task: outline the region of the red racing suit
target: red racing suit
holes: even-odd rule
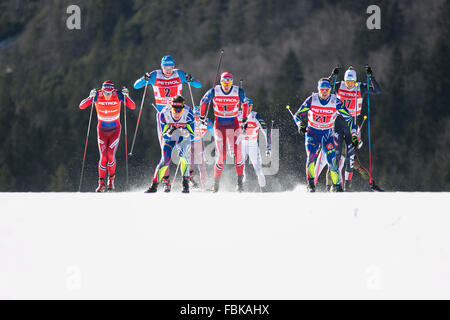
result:
[[[99,178],[105,179],[107,169],[109,176],[115,176],[116,160],[115,155],[119,144],[121,127],[120,120],[120,110],[121,102],[124,102],[127,107],[132,110],[136,108],[134,101],[126,94],[124,94],[120,91],[114,90],[112,96],[108,101],[101,90],[97,92],[96,97],[89,97],[83,100],[78,107],[81,109],[86,109],[94,102],[96,109],[98,121],[97,129],[98,143],[100,157],[98,167]]]
[[[214,178],[220,178],[223,170],[223,164],[225,160],[227,147],[227,142],[230,147],[233,146],[234,154],[234,163],[237,176],[243,176],[244,164],[242,153],[242,144],[241,146],[242,132],[238,119],[239,107],[242,102],[242,112],[243,118],[247,118],[248,105],[244,90],[233,84],[229,92],[225,93],[219,84],[205,94],[201,101],[201,117],[205,117],[206,107],[207,103],[212,99],[215,117],[214,126],[214,135],[216,150],[216,160],[214,170]]]

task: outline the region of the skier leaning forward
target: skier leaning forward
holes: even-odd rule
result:
[[[97,129],[98,143],[100,158],[98,166],[99,184],[95,192],[104,192],[106,188],[105,183],[106,171],[109,175],[107,188],[110,192],[115,189],[114,182],[115,177],[116,161],[115,155],[119,144],[121,128],[120,119],[120,107],[122,102],[131,110],[135,109],[135,103],[129,96],[129,92],[127,88],[123,88],[121,91],[115,90],[113,82],[107,80],[102,85],[102,89],[98,91],[96,89],[92,89],[88,98],[84,99],[79,106],[80,109],[87,109],[94,101],[96,109],[98,121]]]
[[[253,103],[252,99],[248,98],[248,110],[247,125],[244,135],[243,133],[242,150],[244,165],[244,181],[245,179],[245,163],[248,157],[249,158],[253,166],[258,179],[261,192],[266,192],[266,180],[262,170],[262,161],[258,143],[258,135],[260,131],[263,133],[266,139],[266,156],[271,157],[271,135],[264,120],[259,113],[252,111],[253,107]],[[239,112],[238,118],[241,124],[242,122],[242,112]]]
[[[180,156],[181,169],[183,193],[189,193],[190,152],[192,139],[194,138],[194,115],[192,109],[184,104],[185,100],[181,95],[176,95],[168,106],[161,111],[159,121],[161,128],[161,135],[163,140],[162,153],[162,158],[157,166],[154,176],[152,180],[152,184],[146,193],[152,193],[157,192],[158,185],[165,175],[167,169],[171,162],[173,149],[176,146]]]
[[[161,133],[161,126],[159,122],[161,112],[170,102],[176,95],[182,95],[183,83],[188,83],[195,88],[201,88],[201,83],[188,73],[186,73],[180,69],[175,69],[175,62],[173,57],[169,56],[164,56],[161,60],[161,69],[148,72],[143,76],[135,81],[134,86],[135,89],[139,89],[144,87],[148,84],[152,85],[153,89],[156,107],[157,111],[156,115],[157,131],[160,144],[162,149],[164,142]],[[171,188],[169,176],[170,172],[170,165],[165,172],[165,175],[163,179],[164,188],[166,192],[170,192],[170,188]]]
[[[318,89],[319,93],[314,93],[306,99],[294,116],[294,120],[298,127],[299,132],[305,135],[305,147],[307,156],[306,165],[307,190],[311,192],[315,191],[314,175],[315,171],[315,161],[321,148],[326,155],[327,162],[331,172],[331,176],[333,184],[333,190],[338,192],[343,191],[342,189],[338,167],[336,160],[336,148],[333,136],[333,128],[334,122],[338,114],[342,115],[347,124],[352,135],[353,140],[357,139],[356,131],[353,127],[353,120],[349,112],[335,94],[331,94],[331,81],[327,78],[321,78],[318,83]],[[308,122],[304,119],[307,114]]]
[[[248,100],[243,89],[233,84],[233,75],[227,71],[221,74],[221,85],[218,85],[208,91],[203,97],[200,104],[201,109],[200,116],[201,122],[206,125],[206,118],[205,116],[207,103],[212,100],[215,117],[214,126],[214,135],[216,151],[216,160],[214,168],[214,183],[213,192],[218,192],[220,179],[223,170],[223,166],[227,152],[227,144],[233,146],[235,170],[238,178],[237,185],[237,191],[243,192],[243,176],[244,162],[242,156],[242,148],[241,144],[242,134],[238,119],[239,107],[242,103],[242,122],[244,129],[247,124]]]
[[[356,150],[361,148],[362,142],[360,137],[361,131],[357,124],[357,119],[360,115],[364,96],[370,91],[370,95],[381,93],[381,88],[375,79],[372,74],[372,69],[366,65],[366,72],[370,79],[370,87],[368,88],[366,83],[356,82],[357,78],[356,70],[351,66],[345,73],[344,80],[338,83],[336,95],[344,104],[354,119],[354,126],[357,130],[358,141],[351,141],[351,134],[348,129],[344,119],[340,116],[336,118],[334,127],[336,144],[336,158],[339,165],[339,169],[341,176],[345,181],[343,185],[345,191],[350,191],[351,187],[354,168],[360,173],[363,178],[369,179],[369,177],[359,163],[354,161]],[[316,169],[315,182],[326,164],[321,153],[318,158]],[[331,180],[329,176],[329,172],[327,172],[327,189],[329,190],[331,186]],[[371,189],[380,191],[381,189],[372,180]],[[336,67],[329,79],[338,74],[338,69]],[[345,155],[343,149],[344,143],[346,148]],[[345,168],[345,174],[341,171]]]

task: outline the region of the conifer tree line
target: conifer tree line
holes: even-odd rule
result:
[[[337,63],[343,66],[339,79],[350,64],[356,68],[359,81],[365,81],[364,64],[369,63],[383,91],[379,96],[371,96],[371,111],[373,171],[377,181],[388,190],[450,191],[450,107],[446,95],[450,87],[450,20],[450,0],[416,1],[397,0],[367,1],[334,0],[306,1],[269,0],[115,1],[90,0],[78,1],[34,1],[18,0],[0,2],[0,191],[76,191],[78,183],[89,113],[78,109],[79,102],[89,95],[89,91],[108,79],[113,81],[118,89],[125,85],[138,106],[144,90],[133,90],[133,82],[146,72],[159,68],[161,57],[168,54],[175,57],[177,67],[195,75],[203,84],[203,88],[193,90],[195,102],[212,86],[219,49],[225,49],[222,67],[245,81],[245,92],[254,100],[254,109],[280,130],[280,172],[267,182],[276,182],[277,187],[287,191],[304,180],[304,143],[285,107],[288,103],[294,110],[316,89],[317,79],[329,75]],[[150,91],[143,112],[135,151],[130,163],[130,181],[136,184],[147,183],[160,156],[159,144],[156,136],[154,111],[150,104],[152,96]],[[95,185],[98,160],[94,116],[87,156],[85,183]],[[81,9],[81,30],[69,30],[66,26],[66,7],[76,3]],[[369,30],[366,26],[366,7],[376,3],[381,9],[381,30]],[[124,135],[116,158],[119,164],[118,179],[124,179]],[[138,112],[127,112],[129,136],[136,124]],[[367,142],[359,151],[361,162],[368,163]],[[368,142],[365,129],[363,139]]]

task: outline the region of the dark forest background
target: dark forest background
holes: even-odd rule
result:
[[[146,72],[159,68],[161,56],[169,54],[175,57],[176,66],[192,74],[203,83],[202,89],[193,89],[196,103],[213,83],[220,48],[224,49],[222,69],[231,71],[237,80],[243,78],[246,94],[254,99],[255,107],[267,121],[274,120],[274,127],[280,129],[281,162],[279,174],[268,179],[274,190],[289,190],[304,180],[305,153],[302,139],[285,108],[287,103],[296,109],[315,88],[320,77],[329,75],[336,64],[343,64],[339,80],[348,66],[353,65],[357,69],[359,80],[365,81],[364,64],[369,63],[383,91],[381,95],[371,97],[373,172],[377,182],[388,190],[450,191],[450,111],[447,93],[450,88],[450,0],[414,1],[399,0],[379,1],[323,0],[311,1],[257,0],[207,0],[59,1],[53,0],[35,1],[0,1],[0,191],[75,191],[78,187],[89,113],[78,109],[79,102],[106,79],[113,80],[118,88],[126,84],[139,109],[143,91],[132,89],[134,81]],[[160,156],[156,135],[152,93],[148,92],[133,156],[130,160],[130,181],[137,186],[147,183]],[[94,115],[87,155],[84,190],[92,190],[96,187],[98,154]],[[366,26],[366,9],[371,3],[381,7],[381,30],[368,30]],[[81,8],[81,30],[67,30],[67,6],[75,4]],[[123,134],[118,159],[117,180],[124,182],[124,138]],[[136,123],[138,110],[127,113],[129,147]],[[363,131],[364,145],[359,153],[361,161],[367,165],[368,156],[366,130]],[[368,112],[365,99],[363,113]]]

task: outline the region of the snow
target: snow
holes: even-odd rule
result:
[[[276,193],[193,193],[186,195],[178,192],[145,194],[140,189],[133,192],[108,194],[82,193],[0,193],[0,299],[111,299],[351,299],[450,299],[450,293],[450,193],[321,193],[309,194],[300,186],[292,192]]]

